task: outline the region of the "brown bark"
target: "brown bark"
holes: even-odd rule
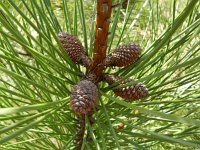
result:
[[[76,146],[75,146],[74,150],[81,150],[82,144],[83,144],[83,140],[85,129],[85,117],[86,116],[82,115],[78,118],[78,123],[77,127],[76,131],[77,129],[76,137],[75,141],[74,141]]]
[[[112,0],[97,0],[97,9],[96,26],[95,33],[94,48],[94,52],[93,63],[88,72],[93,73],[98,77],[100,77],[102,76],[102,72],[104,67],[101,65],[100,65],[106,56],[107,44],[109,29],[110,20],[111,14],[112,4]]]

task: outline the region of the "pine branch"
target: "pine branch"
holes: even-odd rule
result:
[[[98,76],[101,76],[104,67],[103,66],[99,66],[106,56],[107,44],[108,36],[109,32],[110,16],[111,18],[112,1],[110,0],[98,0],[97,3],[97,10],[96,27],[95,32],[94,49],[94,54],[93,63],[92,67],[87,71],[90,72],[91,72]]]

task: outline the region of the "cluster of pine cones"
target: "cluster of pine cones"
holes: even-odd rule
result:
[[[71,94],[70,101],[70,106],[72,110],[76,113],[81,115],[88,114],[93,111],[97,101],[98,97],[98,88],[96,79],[95,75],[91,74],[86,74],[79,83],[75,85]],[[135,44],[129,44],[127,45],[123,45],[119,46],[109,55],[104,59],[101,65],[105,66],[105,68],[111,66],[124,67],[129,65],[135,62],[139,57],[141,53],[141,50],[139,46]],[[83,65],[87,68],[92,64],[92,59],[88,57],[85,51],[83,46],[78,38],[74,36],[67,33],[61,32],[58,37],[62,45],[73,62]],[[138,83],[134,85],[122,88],[114,89],[113,92],[117,95],[127,100],[137,100],[142,98],[148,95],[148,91],[146,87],[143,83]],[[110,84],[120,80],[122,77],[111,75],[113,74],[103,74],[102,81],[106,82]],[[118,85],[122,85],[134,81],[134,80],[130,78],[118,84]]]

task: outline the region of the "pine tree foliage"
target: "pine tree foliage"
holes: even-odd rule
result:
[[[98,101],[97,100],[92,123],[89,116],[86,117],[84,126],[86,130],[84,134],[82,149],[178,149],[198,149],[200,145],[200,119],[199,115],[200,97],[200,16],[198,0],[164,0],[160,1],[154,0],[128,0],[125,5],[122,0],[113,0],[114,5],[112,12],[107,54],[109,56],[120,45],[131,43],[138,43],[141,48],[141,57],[134,63],[123,68],[117,67],[108,67],[105,72],[123,77],[112,84],[101,83]],[[77,124],[77,117],[70,108],[70,95],[73,87],[79,80],[85,70],[83,66],[75,64],[66,53],[59,40],[58,33],[67,32],[77,37],[82,42],[86,55],[93,56],[93,51],[96,5],[96,1],[70,0],[55,1],[51,0],[0,0],[0,7],[0,149],[8,150],[13,149],[38,149],[42,150],[57,149],[61,150],[72,149],[77,146],[74,142]],[[115,96],[113,91],[139,83],[143,82],[147,87],[149,91],[148,97],[135,101],[125,101],[120,96]],[[123,85],[118,83],[125,81],[130,78],[136,79]]]

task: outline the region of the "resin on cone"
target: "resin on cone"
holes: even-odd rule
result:
[[[62,32],[58,34],[58,37],[60,41],[62,44],[62,45],[66,51],[68,55],[74,63],[78,63],[81,64],[86,67],[90,65],[91,60],[85,53],[84,47],[83,46],[79,39],[77,37],[64,32]]]
[[[139,83],[129,86],[113,90],[113,91],[116,95],[128,100],[137,100],[147,96],[148,94],[148,89],[146,87],[143,83]],[[104,75],[104,79],[107,83],[111,84],[120,80],[121,78],[122,77],[112,75],[110,74],[106,74]],[[133,81],[135,80],[129,78],[129,79],[126,80],[119,84],[117,85],[123,85]]]
[[[92,111],[95,106],[98,96],[98,89],[96,85],[92,82],[88,80],[82,80],[76,85],[75,85],[73,90],[71,94],[70,101],[70,106],[73,111],[78,114],[87,114]]]
[[[127,45],[122,45],[117,47],[111,54],[106,57],[103,63],[104,66],[111,66],[124,67],[129,65],[135,62],[139,57],[141,53],[141,49],[140,49],[139,45],[133,44],[129,44]]]

